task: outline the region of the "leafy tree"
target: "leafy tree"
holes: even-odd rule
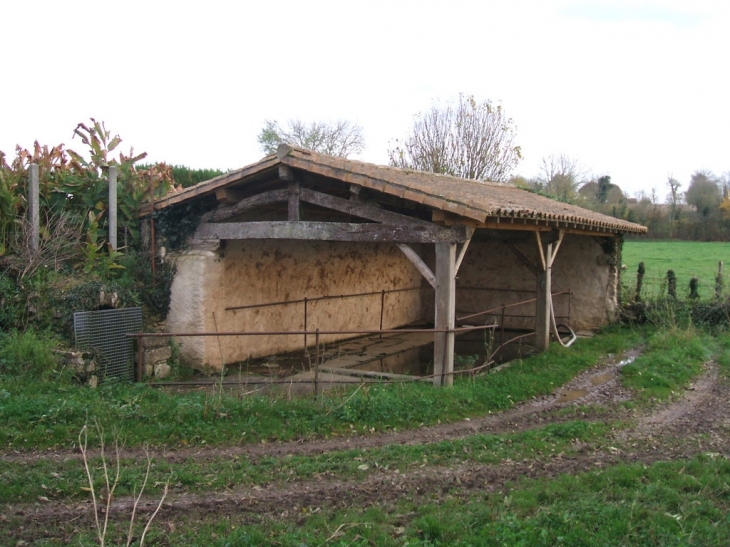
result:
[[[416,115],[412,129],[403,141],[395,141],[395,146],[388,150],[391,165],[399,167],[445,174],[477,180],[505,181],[522,158],[520,147],[514,144],[516,130],[512,119],[507,118],[501,106],[495,106],[489,101],[477,102],[474,97],[460,94],[457,102],[449,102],[443,109],[435,105],[429,111]]]
[[[685,198],[688,204],[694,206],[698,214],[702,219],[706,219],[713,211],[717,210],[722,200],[721,192],[719,187],[712,174],[704,171],[697,171],[692,175],[690,184],[686,193]]]
[[[340,120],[333,122],[315,122],[307,124],[299,120],[290,120],[286,129],[276,121],[267,120],[264,127],[258,135],[258,142],[266,155],[275,153],[278,146],[283,143],[290,144],[324,154],[341,157],[346,157],[351,154],[359,154],[364,150],[365,142],[362,127],[348,121]]]

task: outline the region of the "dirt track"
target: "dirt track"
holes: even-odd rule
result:
[[[670,404],[656,407],[643,414],[634,414],[618,405],[633,395],[618,384],[618,371],[624,363],[617,358],[582,374],[551,396],[531,401],[506,412],[461,422],[407,431],[313,442],[270,444],[221,449],[198,449],[155,453],[152,457],[176,461],[192,458],[203,461],[245,455],[250,458],[291,454],[310,455],[355,448],[368,448],[399,444],[422,444],[466,437],[480,433],[515,432],[576,418],[557,411],[564,407],[579,404],[585,420],[629,419],[634,426],[617,432],[602,445],[580,445],[572,456],[554,455],[490,465],[469,463],[447,466],[430,465],[407,472],[375,470],[361,480],[344,480],[326,475],[310,480],[274,483],[218,492],[170,493],[156,521],[161,526],[194,516],[196,520],[217,519],[229,513],[240,522],[255,522],[267,518],[300,519],[303,510],[333,509],[355,505],[388,507],[403,498],[432,500],[450,491],[450,496],[502,489],[506,483],[524,477],[551,477],[566,473],[575,473],[624,462],[652,462],[710,453],[730,454],[730,382],[719,375],[715,363],[707,362],[703,375]],[[20,517],[27,525],[23,531],[9,531],[15,538],[33,541],[44,530],[53,533],[54,537],[69,538],[78,527],[93,527],[90,502],[52,502],[4,506],[0,516],[0,530],[8,519]],[[32,460],[40,457],[65,459],[79,457],[70,451],[38,454],[4,454],[4,460]],[[111,516],[127,521],[132,506],[129,498],[114,501]],[[593,413],[582,405],[600,405],[600,410]],[[141,510],[147,512],[155,508],[152,499]]]

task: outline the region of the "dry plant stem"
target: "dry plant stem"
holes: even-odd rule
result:
[[[149,476],[151,465],[151,460],[149,454],[148,449],[145,445],[144,450],[146,456],[147,464],[146,470],[143,482],[140,489],[139,494],[135,498],[132,511],[128,533],[127,542],[127,547],[131,546],[132,539],[133,527],[136,516],[137,507],[145,489]]]
[[[325,415],[329,415],[332,411],[337,410],[338,410],[347,404],[358,392],[365,384],[366,383],[361,383],[355,391],[340,405],[334,409],[329,410]]]
[[[133,527],[136,516],[137,508],[147,484],[149,477],[151,466],[151,460],[147,446],[144,449],[147,461],[147,465],[144,480],[139,492],[134,501],[132,514],[130,519],[130,523],[127,540],[126,547],[131,545],[133,538]],[[159,501],[156,509],[148,520],[140,539],[139,547],[143,546],[147,531],[160,509],[167,495],[169,487],[169,480],[165,485],[161,499]]]
[[[88,432],[87,425],[84,425],[79,435],[79,445],[81,452],[84,466],[92,498],[97,535],[101,545],[104,546],[104,537],[101,531],[101,527],[99,522],[98,513],[97,500],[93,480],[87,458]]]
[[[118,441],[115,438],[115,461],[116,471],[113,483],[110,484],[110,480],[102,428],[96,423],[97,432],[100,438],[100,455],[104,476],[106,492],[105,500],[102,497],[101,501],[105,501],[105,516],[103,524],[99,523],[98,510],[98,501],[96,493],[92,474],[88,459],[88,425],[84,425],[79,435],[79,440],[80,448],[92,498],[97,535],[100,545],[104,547],[108,526],[110,510],[114,492],[118,484],[120,475],[120,466]]]
[[[147,533],[151,524],[156,517],[163,504],[164,500],[165,500],[169,490],[169,480],[165,485],[162,495],[155,510],[149,519],[143,531],[140,541],[139,547],[143,547],[144,541]]]

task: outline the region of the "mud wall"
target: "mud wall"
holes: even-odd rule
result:
[[[534,329],[535,302],[514,306],[509,305],[535,298],[536,277],[504,242],[496,239],[492,241],[473,241],[469,247],[457,275],[457,318],[473,313],[498,308],[493,314],[459,322],[463,324],[484,324],[485,320],[502,322],[501,306],[505,306],[504,323],[507,328]],[[567,323],[575,330],[593,329],[613,319],[616,311],[617,270],[613,253],[605,251],[598,238],[566,234],[553,265],[552,276],[552,292],[571,291],[572,295],[554,296],[555,313],[558,323]],[[534,236],[517,240],[511,242],[535,263],[539,260]],[[426,317],[433,313],[432,292],[424,291],[423,311]],[[433,254],[427,251],[427,261],[433,265]]]
[[[239,310],[225,310],[230,307],[307,299],[307,330],[367,330],[380,328],[381,295],[311,301],[319,297],[397,289],[417,289],[388,294],[384,296],[383,328],[390,328],[404,325],[422,319],[420,287],[422,276],[394,244],[255,240],[251,241],[230,241],[218,251],[190,251],[176,258],[177,273],[172,286],[171,306],[166,325],[169,331],[207,332],[303,330],[305,326],[303,302]],[[227,364],[305,347],[302,335],[276,336],[197,337],[181,339],[181,357],[186,364],[198,367],[220,368],[221,360]],[[322,342],[327,343],[354,335],[322,335]],[[307,342],[310,347],[314,344],[314,336],[309,336]]]

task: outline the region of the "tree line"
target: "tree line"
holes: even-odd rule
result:
[[[479,101],[473,96],[461,95],[443,104],[435,103],[430,109],[414,116],[413,125],[405,137],[393,140],[387,152],[391,166],[439,173],[477,180],[503,182],[615,217],[648,226],[651,238],[713,241],[730,239],[730,171],[720,175],[704,170],[698,170],[684,183],[669,175],[663,196],[656,188],[629,196],[606,174],[594,175],[569,154],[553,154],[542,158],[538,175],[529,178],[513,174],[522,158],[521,148],[516,144],[516,126],[500,106],[488,101]],[[361,152],[366,147],[362,126],[341,120],[333,123],[316,122],[308,125],[300,120],[292,120],[286,125],[267,120],[257,139],[266,154],[273,153],[281,142],[291,144],[326,154],[345,157]]]

